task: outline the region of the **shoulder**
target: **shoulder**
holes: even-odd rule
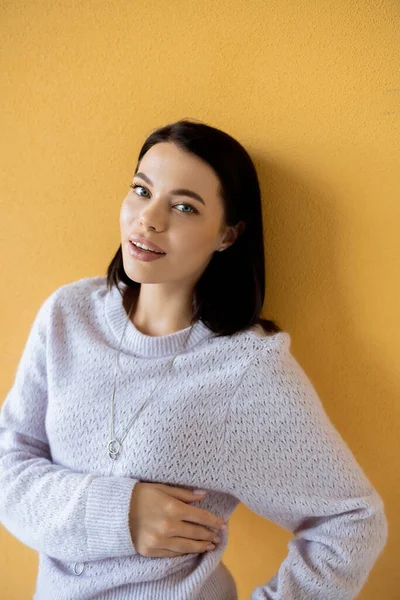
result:
[[[243,396],[252,395],[254,400],[257,394],[253,394],[258,387],[262,393],[266,387],[270,387],[285,380],[290,368],[290,361],[291,335],[285,331],[274,332],[270,334],[266,333],[260,325],[254,325],[247,329],[239,331],[229,336],[211,338],[208,343],[213,350],[213,363],[217,366],[230,372],[240,373],[240,382],[237,388],[236,399]]]
[[[267,334],[260,325],[255,325],[246,332],[250,342],[254,344],[259,353],[275,354],[278,353],[285,353],[289,351],[291,346],[291,335],[286,331],[282,331],[275,333]]]
[[[256,324],[246,330],[237,333],[230,336],[230,343],[234,350],[241,353],[247,360],[248,365],[261,364],[268,359],[272,359],[287,355],[290,351],[291,345],[291,336],[287,331],[282,331],[275,333],[267,334],[260,325]]]
[[[311,381],[292,351],[292,336],[285,330],[271,335],[265,334],[261,327],[256,325],[248,335],[248,346],[252,343],[253,350],[248,364],[247,379],[252,386],[261,388],[259,390],[273,389],[276,394],[293,395],[300,389],[305,387],[309,390],[312,386]]]
[[[93,277],[87,277],[67,283],[53,290],[42,302],[37,313],[35,320],[42,321],[47,321],[57,316],[59,319],[63,314],[72,313],[77,314],[78,311],[88,305],[92,305],[96,301],[98,297],[104,295],[107,290],[106,276],[95,276]]]
[[[215,353],[214,360],[220,359],[223,363],[231,368],[235,367],[240,370],[245,375],[247,371],[257,371],[257,366],[263,367],[266,362],[272,362],[277,359],[290,353],[291,341],[291,335],[285,331],[266,333],[260,324],[256,324],[246,329],[238,331],[230,335],[222,336],[210,336],[208,343]]]
[[[291,352],[291,335],[286,331],[270,334],[266,334],[260,325],[251,328],[243,339],[245,346],[244,350],[248,355],[247,367],[244,379],[244,390],[246,389],[252,393],[254,399],[258,394],[254,393],[258,390],[263,396],[266,390],[273,390],[276,394],[280,390],[285,389],[293,383],[292,377],[293,367],[297,362]]]
[[[96,294],[96,293],[106,291],[106,276],[95,276],[93,277],[87,277],[76,280],[63,285],[56,289],[51,295],[59,302],[65,302],[78,301],[84,298],[88,298]]]
[[[249,357],[248,366],[242,381],[240,392],[237,396],[235,406],[238,413],[258,414],[262,422],[262,417],[280,422],[295,421],[299,424],[305,420],[310,422],[327,421],[323,405],[312,380],[293,353],[291,347],[291,336],[288,332],[284,331],[268,336],[258,330],[256,335],[251,336],[254,344],[253,351]]]
[[[106,276],[95,276],[93,277],[87,277],[76,280],[63,285],[54,290],[45,300],[45,302],[54,303],[58,305],[70,305],[71,303],[78,302],[84,299],[88,299],[98,294],[106,291]]]

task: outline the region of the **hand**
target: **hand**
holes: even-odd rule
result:
[[[200,553],[212,548],[206,548],[216,537],[216,533],[208,528],[219,530],[224,521],[204,509],[188,506],[188,503],[202,500],[205,495],[196,495],[190,490],[157,483],[149,483],[137,482],[134,487],[131,498],[129,521],[132,540],[137,552],[145,556],[156,557],[170,557],[179,556],[189,553]]]

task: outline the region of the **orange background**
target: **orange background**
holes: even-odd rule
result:
[[[27,0],[0,3],[1,85],[4,102],[1,114],[1,240],[2,274],[1,299],[2,365],[0,382],[2,399],[8,392],[32,322],[41,302],[58,286],[82,277],[103,274],[119,244],[119,208],[128,188],[141,144],[152,129],[183,117],[194,117],[229,132],[246,146],[256,165],[262,186],[267,269],[266,299],[263,316],[276,319],[292,336],[292,351],[311,378],[329,415],[384,499],[389,523],[389,541],[359,597],[363,600],[398,600],[400,585],[397,553],[400,543],[399,367],[400,340],[399,321],[400,192],[399,145],[400,58],[399,43],[400,5],[398,1],[351,1],[227,0],[77,1]],[[248,599],[253,588],[272,578],[286,555],[289,534],[240,505],[231,519],[229,544],[223,559],[237,580],[240,600]],[[0,528],[0,597],[9,600],[25,600],[34,594],[38,555]]]

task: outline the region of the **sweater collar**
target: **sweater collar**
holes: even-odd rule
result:
[[[162,336],[151,336],[143,333],[138,330],[130,319],[126,326],[128,316],[124,306],[122,296],[114,284],[112,289],[106,291],[105,302],[105,316],[119,346],[125,325],[126,327],[121,346],[121,351],[127,351],[141,357],[162,357],[171,356],[185,352],[182,347],[190,330],[190,326],[174,333]],[[199,319],[194,325],[185,347],[187,350],[191,349],[201,342],[213,336],[214,332],[210,329]],[[120,282],[119,286],[122,292],[124,291],[127,286],[124,282]]]

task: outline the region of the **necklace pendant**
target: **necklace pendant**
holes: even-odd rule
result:
[[[120,452],[121,448],[121,443],[117,438],[113,438],[115,439],[110,440],[107,447],[109,455],[112,460],[116,460]]]

